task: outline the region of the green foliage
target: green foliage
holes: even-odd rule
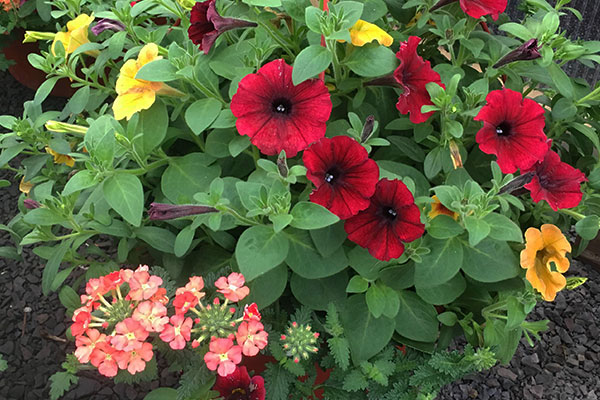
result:
[[[150,361],[146,363],[146,366],[144,370],[135,374],[131,374],[126,370],[119,369],[118,373],[113,379],[115,383],[124,383],[129,384],[141,382],[148,382],[154,380],[158,375],[157,365],[155,356]]]
[[[334,304],[330,302],[327,313],[325,329],[331,336],[327,341],[330,352],[339,368],[345,370],[349,367],[350,359],[350,354],[349,343],[344,334],[344,329],[339,319],[339,315]]]
[[[265,380],[265,387],[267,395],[266,400],[287,400],[291,389],[296,378],[295,375],[286,370],[283,366],[279,364],[270,363],[266,365],[266,369],[262,375]]]
[[[50,400],[58,400],[65,393],[72,387],[70,386],[77,384],[79,378],[69,372],[60,371],[55,373],[49,378],[50,382]]]
[[[179,381],[179,385],[177,388],[177,400],[207,399],[210,391],[216,379],[213,372],[208,370],[202,358],[197,354],[193,355],[189,354],[187,360],[188,362],[183,369],[183,373]]]
[[[8,363],[7,362],[2,354],[0,354],[0,372],[1,372],[5,371],[8,367]]]

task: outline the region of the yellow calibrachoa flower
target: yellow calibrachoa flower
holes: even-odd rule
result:
[[[113,110],[115,119],[120,120],[124,118],[128,120],[137,112],[150,108],[156,100],[156,94],[181,97],[183,93],[161,82],[152,82],[135,78],[138,71],[147,63],[163,58],[158,55],[158,46],[153,43],[149,43],[142,48],[136,60],[130,59],[123,65],[116,83],[116,91],[118,95],[113,105]]]
[[[386,32],[378,26],[362,20],[358,20],[350,30],[350,34],[352,45],[360,47],[375,40],[381,45],[389,47],[393,42],[393,38]]]
[[[559,228],[551,224],[545,224],[541,226],[541,230],[534,228],[529,228],[525,233],[526,245],[525,249],[521,251],[520,258],[520,263],[522,268],[527,269],[526,278],[537,291],[541,293],[544,300],[549,301],[554,301],[557,292],[563,289],[566,285],[566,280],[562,273],[566,272],[569,268],[570,263],[566,255],[567,252],[571,252],[571,245],[562,233]],[[555,269],[553,272],[552,263],[554,263]]]
[[[431,205],[431,210],[428,214],[429,218],[432,219],[439,215],[445,215],[449,216],[455,220],[458,220],[459,214],[445,207],[440,201],[436,195],[432,196],[433,202]]]
[[[34,185],[29,181],[25,181],[24,176],[23,176],[21,180],[19,185],[19,189],[22,193],[29,194]]]
[[[88,38],[89,28],[94,19],[94,15],[90,16],[86,14],[82,14],[67,23],[67,32],[57,32],[51,47],[52,54],[55,54],[55,46],[58,41],[61,42],[67,55],[73,53],[77,48],[86,43],[90,42]],[[96,50],[86,52],[87,55],[96,56],[100,53]]]
[[[74,167],[75,161],[71,156],[63,154],[58,153],[53,150],[49,147],[45,147],[46,152],[54,157],[54,163],[57,164],[61,164],[61,163],[65,164],[70,167]]]

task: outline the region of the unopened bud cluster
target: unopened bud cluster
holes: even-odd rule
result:
[[[302,359],[308,359],[311,353],[315,353],[319,351],[315,345],[320,334],[316,332],[312,332],[310,325],[300,325],[296,322],[292,322],[291,326],[286,331],[287,334],[281,335],[281,340],[283,343],[283,347],[289,357],[292,357],[294,362],[297,363]]]

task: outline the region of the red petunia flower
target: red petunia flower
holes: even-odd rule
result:
[[[307,169],[307,178],[315,184],[316,188],[310,195],[310,200],[325,207],[341,219],[346,219],[369,207],[369,200],[375,191],[375,187],[379,178],[379,169],[376,163],[370,159],[365,148],[352,138],[345,136],[337,136],[332,138],[323,138],[304,152],[303,161]]]
[[[234,372],[224,377],[219,375],[217,377],[213,390],[218,391],[224,400],[264,400],[266,393],[264,385],[264,379],[260,376],[250,377],[245,366],[241,366],[236,368]]]
[[[490,15],[495,20],[497,20],[499,15],[505,11],[507,6],[507,0],[460,0],[460,6],[463,11],[468,15],[474,18],[479,18],[485,15]]]
[[[284,149],[287,156],[292,157],[325,135],[326,125],[332,110],[332,104],[328,90],[322,81],[315,79],[306,80],[295,87],[292,82],[292,68],[282,58],[267,63],[254,74],[247,75],[240,81],[238,89],[231,102],[231,111],[237,119],[236,126],[239,133],[250,137],[251,142],[258,147],[264,155],[277,155]]]
[[[543,130],[545,125],[544,110],[539,104],[530,99],[522,97],[521,93],[506,88],[490,92],[486,98],[487,103],[473,120],[484,122],[483,128],[476,134],[476,140],[483,153],[496,155],[498,164],[503,173],[513,173],[518,169],[529,169],[538,161],[542,161],[547,151],[547,138]]]
[[[434,82],[445,88],[445,85],[441,84],[441,76],[431,68],[429,61],[424,61],[423,58],[417,55],[417,48],[421,39],[416,36],[411,36],[408,40],[400,44],[400,48],[396,55],[401,62],[400,66],[395,70],[393,75],[398,84],[403,88],[403,92],[400,96],[396,105],[397,108],[401,114],[405,114],[410,113],[410,121],[417,124],[425,122],[434,112],[421,113],[421,107],[425,105],[433,105],[426,89],[426,83]]]
[[[207,55],[218,36],[227,31],[234,29],[248,27],[254,27],[258,25],[254,23],[232,18],[225,18],[219,15],[216,9],[215,0],[210,0],[196,3],[191,10],[190,22],[191,24],[188,30],[188,35],[194,44],[198,44],[200,49]]]
[[[560,156],[549,148],[543,160],[544,161],[536,163],[529,171],[522,172],[533,172],[535,174],[530,182],[523,187],[530,190],[532,199],[536,203],[542,200],[546,200],[550,206],[554,210],[576,207],[581,201],[583,194],[580,187],[582,182],[587,181],[585,174],[568,164],[560,160]]]
[[[468,15],[477,19],[485,15],[491,15],[494,20],[497,20],[499,15],[504,12],[507,6],[507,0],[460,0],[460,8]],[[430,9],[431,12],[448,4],[458,1],[459,0],[441,0]]]
[[[414,201],[413,196],[404,183],[399,180],[382,179],[378,183],[374,194],[367,209],[346,221],[344,227],[349,239],[360,246],[368,249],[370,254],[377,259],[385,261],[400,257],[404,251],[404,242],[410,242],[422,236],[424,232],[424,226],[420,221],[420,212]]]

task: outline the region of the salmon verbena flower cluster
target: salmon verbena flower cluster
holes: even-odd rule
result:
[[[253,356],[266,346],[268,335],[260,321],[261,316],[255,303],[245,306],[238,311],[228,303],[237,303],[249,294],[243,275],[238,273],[233,273],[216,281],[217,292],[224,296],[224,303],[216,296],[210,304],[205,305],[201,302],[205,295],[203,277],[192,276],[184,287],[177,288],[174,299],[170,303],[162,278],[150,274],[148,266],[142,265],[135,270],[123,269],[87,281],[85,294],[81,296],[82,306],[73,312],[71,331],[76,341],[75,357],[82,363],[90,363],[98,369],[99,373],[108,377],[115,377],[120,368],[132,374],[143,371],[146,365],[154,356],[151,339],[157,336],[174,350],[183,349],[190,340],[195,349],[205,340],[209,340],[208,351],[204,356],[207,367],[222,376],[230,374],[241,361],[242,355]],[[194,318],[185,315],[192,312]],[[240,317],[234,318],[237,313]]]

